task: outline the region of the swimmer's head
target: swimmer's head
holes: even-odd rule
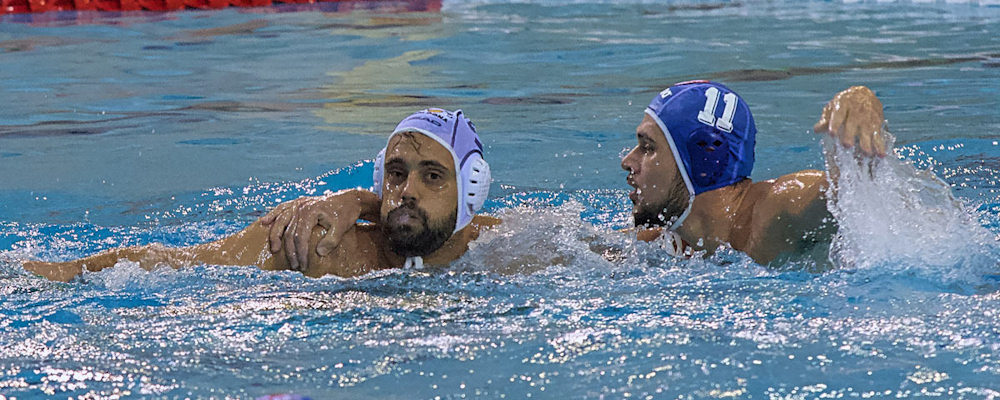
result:
[[[482,156],[483,147],[472,123],[464,117],[461,110],[454,112],[438,109],[428,109],[410,115],[398,125],[390,137],[385,148],[378,156],[374,175],[375,191],[381,198],[381,224],[394,252],[407,257],[427,255],[438,249],[452,235],[468,225],[487,197],[490,183],[490,169]]]
[[[705,81],[691,81],[677,84],[663,91],[652,100],[637,131],[638,145],[622,160],[622,167],[629,171],[628,182],[637,189],[631,195],[636,225],[667,225],[672,229],[677,229],[689,213],[696,195],[736,183],[748,178],[753,168],[756,130],[753,118],[747,105],[737,94],[721,84]]]
[[[627,183],[635,189],[628,195],[633,203],[633,218],[636,226],[657,225],[670,225],[672,221],[676,222],[686,209],[690,201],[687,189],[668,142],[650,115],[645,115],[636,132],[638,144],[622,159],[622,167],[628,172]],[[672,227],[680,226],[675,223]]]

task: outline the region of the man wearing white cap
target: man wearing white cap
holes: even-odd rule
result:
[[[235,265],[255,265],[266,270],[294,269],[315,277],[326,275],[353,276],[384,268],[421,267],[424,263],[442,265],[459,258],[481,230],[500,223],[498,219],[475,215],[487,198],[490,184],[490,169],[482,155],[483,147],[472,123],[459,111],[428,109],[413,114],[399,123],[376,160],[374,193],[362,190],[348,190],[317,198],[304,198],[280,205],[270,214],[238,233],[214,242],[183,248],[170,248],[158,245],[113,249],[90,257],[62,263],[26,262],[24,268],[53,280],[70,280],[85,270],[94,271],[113,266],[122,259],[140,263],[143,268],[151,269],[161,264],[177,267],[199,264]],[[303,208],[307,204],[321,205],[324,212],[314,213],[311,225],[290,223],[289,212]],[[272,232],[276,234],[287,233],[284,245],[268,250],[268,237]],[[358,217],[379,223],[373,224],[356,224]]]

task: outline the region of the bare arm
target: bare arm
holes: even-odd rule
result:
[[[836,232],[836,224],[827,206],[827,193],[831,182],[835,196],[839,174],[835,163],[827,161],[828,171],[807,170],[783,176],[774,180],[759,183],[764,192],[752,213],[751,232],[745,245],[746,251],[755,261],[762,264],[769,263],[783,253],[801,252],[830,237]],[[854,86],[838,93],[824,107],[819,120],[814,126],[815,133],[825,133],[836,139],[840,146],[853,152],[858,157],[884,157],[891,148],[891,136],[883,130],[884,119],[882,103],[868,87]]]
[[[85,258],[64,262],[54,262],[26,261],[22,266],[27,270],[33,272],[51,280],[62,281],[68,281],[82,273],[85,267],[88,271],[97,271],[114,266],[120,260],[127,260],[139,263],[142,268],[149,270],[162,263],[177,267],[190,265],[196,257],[186,248],[170,248],[159,245],[148,245],[132,247],[112,249]]]
[[[80,259],[64,262],[52,262],[28,261],[23,264],[24,268],[52,280],[67,281],[82,273],[84,268],[90,271],[99,271],[113,266],[122,259],[139,263],[140,267],[150,270],[159,265],[166,265],[177,268],[200,264],[237,265],[258,265],[264,269],[281,269],[282,265],[274,261],[265,250],[266,240],[266,230],[259,222],[255,222],[241,232],[213,242],[187,247],[168,247],[156,244],[113,249]]]

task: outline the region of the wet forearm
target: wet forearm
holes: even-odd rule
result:
[[[30,261],[24,263],[24,268],[52,280],[67,281],[80,274],[85,270],[93,272],[112,267],[122,260],[137,262],[143,269],[150,270],[161,264],[165,264],[176,268],[191,265],[196,259],[193,253],[185,248],[169,248],[159,245],[142,246],[121,248],[108,250],[95,255],[75,260],[63,262],[46,262]]]

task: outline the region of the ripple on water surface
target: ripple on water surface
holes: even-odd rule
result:
[[[764,393],[785,397],[870,393],[904,397],[939,391],[961,397],[989,396],[995,389],[998,362],[996,281],[987,277],[941,284],[931,266],[886,273],[876,268],[843,270],[819,275],[800,272],[776,272],[755,264],[738,252],[723,250],[707,259],[673,260],[657,244],[634,243],[623,234],[582,220],[590,195],[561,199],[542,195],[531,205],[496,210],[506,224],[482,237],[463,258],[448,268],[417,271],[391,270],[353,279],[310,279],[293,272],[263,272],[251,267],[203,266],[180,270],[166,268],[148,272],[128,262],[65,285],[28,277],[13,263],[4,267],[5,334],[0,340],[5,386],[15,393],[115,393],[174,396],[189,392],[256,395],[291,390],[320,398],[404,393],[408,396],[543,396],[561,393],[654,396],[694,395],[702,397]]]
[[[45,146],[75,150],[78,138],[150,159],[158,142],[171,151],[270,149],[282,157],[246,157],[237,182],[181,185],[164,196],[148,194],[152,169],[120,164],[141,183],[113,201],[101,195],[111,184],[73,186],[65,176],[46,194],[40,178],[14,191],[0,188],[0,271],[0,398],[252,398],[269,393],[296,392],[315,398],[637,397],[642,398],[1000,398],[998,242],[1000,238],[1000,198],[993,76],[995,12],[968,4],[844,4],[833,2],[754,4],[514,4],[474,1],[448,4],[443,14],[408,18],[316,14],[257,14],[234,10],[169,14],[93,28],[4,25],[12,30],[86,31],[104,41],[46,40],[6,43],[3,92],[17,97],[3,108],[0,158],[39,174],[57,166],[38,152]],[[731,250],[688,260],[671,258],[659,243],[635,243],[618,230],[631,221],[616,149],[634,145],[633,128],[645,102],[665,85],[707,75],[725,80],[750,100],[759,123],[758,168],[764,180],[821,159],[812,135],[802,135],[829,94],[862,80],[874,86],[905,143],[899,154],[915,166],[892,159],[874,163],[836,157],[844,182],[835,216],[843,228],[832,253],[766,268]],[[300,180],[375,154],[394,118],[430,105],[467,108],[482,130],[497,181],[487,209],[506,223],[478,239],[463,258],[443,269],[384,271],[348,280],[216,265],[146,271],[128,261],[68,284],[48,282],[23,272],[20,259],[71,259],[113,247],[159,242],[180,246],[209,241],[237,231],[278,201],[371,183],[371,162]],[[195,176],[221,172],[194,162],[171,164],[171,175]],[[83,176],[102,179],[90,154],[81,156]],[[287,171],[270,181],[250,171]],[[59,58],[76,48],[80,61],[68,64]],[[920,171],[931,168],[947,185]],[[121,69],[103,68],[113,58]]]

